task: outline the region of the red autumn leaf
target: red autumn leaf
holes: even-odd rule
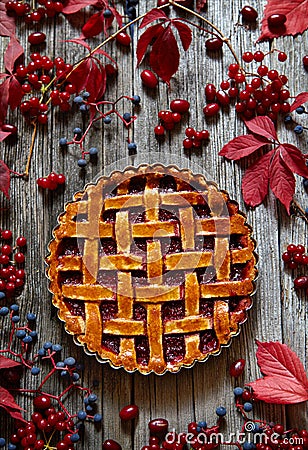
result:
[[[119,13],[116,8],[109,6],[108,10],[109,9],[111,10],[113,14],[116,19],[117,23],[120,29],[123,25],[122,14]]]
[[[11,135],[11,132],[5,132],[1,130],[0,131],[0,142],[4,141],[7,137]]]
[[[9,92],[9,96],[8,103],[11,109],[13,110],[17,108],[20,104],[23,97],[23,92],[21,88],[21,85],[17,78],[13,75],[10,78]]]
[[[297,355],[285,344],[278,342],[261,342],[257,341],[258,349],[256,354],[259,367],[264,377],[248,384],[254,391],[254,396],[258,399],[271,403],[286,404],[303,402],[308,400],[308,380],[303,365]]]
[[[7,77],[0,85],[0,125],[4,123],[6,117],[8,106],[9,95],[10,77]]]
[[[179,66],[180,56],[176,39],[171,28],[170,23],[165,29],[163,33],[158,36],[152,47],[152,50],[150,54],[150,65],[154,72],[164,81],[169,84],[171,78],[176,72]]]
[[[272,39],[279,36],[291,35],[294,36],[305,31],[308,27],[307,14],[308,0],[284,0],[283,2],[280,0],[268,0],[264,10],[264,16],[262,20],[261,34],[258,41],[266,39]],[[269,28],[267,18],[273,14],[284,14],[287,19],[283,27],[277,27],[277,29]]]
[[[97,13],[93,14],[84,25],[82,28],[82,32],[85,37],[88,38],[93,37],[99,34],[103,31],[104,25],[104,17],[101,11]]]
[[[91,49],[91,48],[88,43],[86,43],[84,39],[80,38],[78,39],[71,39],[65,40],[65,42],[69,42],[84,46],[90,53]]]
[[[297,174],[305,178],[308,178],[308,168],[305,163],[305,158],[301,151],[295,146],[291,144],[284,143],[279,146],[277,150],[280,150],[280,154],[284,162],[292,172]]]
[[[98,61],[97,64],[95,58],[87,58],[72,72],[68,79],[72,83],[76,86],[77,93],[84,89],[90,93],[89,101],[95,101],[102,97],[106,87],[106,73],[104,68]]]
[[[0,2],[0,35],[3,36],[14,36],[16,27],[15,26],[15,21],[13,17],[8,16],[6,11],[5,4],[4,2]]]
[[[141,29],[156,20],[162,19],[166,21],[170,21],[170,19],[168,17],[162,10],[154,8],[155,9],[150,10],[144,17],[139,27]]]
[[[307,102],[308,102],[308,92],[302,92],[296,96],[294,101],[291,105],[290,112],[294,111],[296,108],[302,105]]]
[[[143,59],[147,49],[150,44],[156,39],[158,35],[164,32],[164,28],[161,24],[157,24],[150,27],[146,30],[144,32],[140,37],[137,44],[136,54],[137,56],[137,65],[139,65]]]
[[[172,24],[178,31],[182,44],[184,50],[187,51],[192,41],[192,32],[190,28],[185,24],[179,21],[174,19],[173,21],[172,19]]]
[[[63,9],[63,14],[71,14],[75,13],[79,11],[87,6],[91,5],[95,5],[97,2],[97,0],[69,0],[69,1],[65,7]]]
[[[15,361],[10,358],[5,357],[0,355],[0,370],[2,369],[6,369],[14,367],[21,366],[21,363]]]
[[[233,139],[224,146],[219,153],[220,156],[224,156],[229,159],[234,160],[238,160],[242,158],[251,154],[263,146],[269,143],[268,140],[258,136],[250,135],[243,135]]]
[[[270,187],[277,199],[286,207],[288,214],[290,214],[290,205],[294,195],[295,187],[295,179],[293,174],[289,168],[285,164],[280,156],[279,150],[277,151],[272,159],[269,171],[270,183]]]
[[[269,168],[271,159],[274,153],[274,149],[260,158],[246,170],[245,174],[242,181],[242,190],[243,198],[245,202],[248,206],[254,207],[262,203],[268,192],[269,178]]]
[[[203,11],[201,10],[205,9],[207,1],[208,0],[197,0],[197,2],[196,7],[198,12]]]
[[[6,164],[2,161],[0,159],[0,191],[2,191],[7,198],[9,198],[10,178],[10,171]]]
[[[14,397],[10,394],[10,392],[1,386],[0,387],[0,408],[4,408],[10,415],[12,413],[10,412],[16,413],[17,411],[21,411],[22,409],[15,401]]]
[[[18,58],[24,54],[24,50],[17,39],[15,38],[11,38],[8,46],[4,54],[4,64],[7,71],[12,74],[13,72],[15,63]]]
[[[270,140],[274,140],[276,141],[278,140],[277,135],[273,121],[268,117],[266,116],[258,116],[250,120],[245,121],[245,124],[249,130],[253,133],[257,134],[266,138]]]

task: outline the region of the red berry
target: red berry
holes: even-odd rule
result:
[[[169,424],[167,420],[162,418],[158,418],[150,421],[148,424],[149,429],[151,434],[154,435],[159,436],[164,435],[167,433]]]
[[[218,103],[210,103],[204,106],[203,111],[206,117],[211,117],[217,114],[218,113],[220,108],[219,107]]]
[[[32,32],[28,37],[28,42],[33,45],[37,45],[42,43],[45,42],[46,38],[46,35],[42,32]]]
[[[287,247],[287,251],[290,253],[295,253],[297,250],[297,246],[293,244],[289,244]]]
[[[64,174],[57,174],[57,177],[56,182],[60,185],[61,185],[65,184],[66,180],[66,178]]]
[[[119,413],[119,415],[122,421],[127,421],[135,419],[137,417],[139,413],[139,409],[137,405],[128,405],[124,407],[123,407]]]
[[[25,259],[25,255],[23,253],[19,252],[17,252],[14,256],[14,258],[17,264],[18,263],[24,263]]]
[[[183,141],[183,147],[186,149],[191,149],[193,146],[193,140],[190,138],[185,138]]]
[[[158,80],[156,76],[152,71],[148,70],[143,70],[141,73],[141,79],[144,85],[150,88],[155,88],[158,84]]]
[[[284,25],[287,19],[285,15],[283,14],[272,14],[267,18],[268,26],[273,28],[285,26]]]
[[[12,252],[12,247],[10,245],[6,244],[2,246],[1,249],[1,253],[4,255],[10,255]]]
[[[244,402],[248,401],[252,399],[252,395],[251,391],[250,391],[246,389],[245,389],[242,395],[242,399]]]
[[[248,22],[255,22],[258,16],[258,14],[256,10],[252,7],[247,5],[245,5],[241,10],[240,12],[244,20]]]
[[[268,72],[268,67],[264,65],[260,65],[257,70],[258,74],[261,76],[265,76]]]
[[[223,80],[220,84],[220,86],[222,90],[226,90],[229,89],[230,85],[230,82],[227,80]]]
[[[243,53],[242,57],[243,61],[244,61],[248,63],[252,62],[254,58],[254,56],[252,52],[248,51],[244,53]]]
[[[264,53],[261,51],[256,51],[253,56],[254,60],[258,62],[259,62],[263,61],[264,57]]]
[[[176,100],[172,100],[170,104],[170,109],[174,112],[181,113],[181,114],[185,113],[189,110],[190,106],[190,104],[187,100],[183,99],[174,99]]]
[[[217,101],[218,101],[220,105],[225,106],[230,104],[230,99],[227,93],[223,91],[219,90],[221,91],[217,91],[216,95]]]
[[[294,287],[297,288],[304,288],[308,287],[308,277],[306,276],[302,276],[294,279]]]
[[[43,394],[38,396],[33,399],[33,404],[35,408],[39,410],[43,410],[48,409],[51,405],[51,401],[49,397]]]
[[[1,128],[3,132],[8,132],[14,135],[15,134],[17,133],[17,127],[13,125],[9,124],[3,124]]]
[[[202,139],[205,140],[209,139],[209,131],[207,130],[202,130],[201,133]]]
[[[211,38],[206,40],[205,45],[207,50],[210,51],[216,51],[220,50],[223,46],[223,41],[221,38],[217,37],[213,38]]]
[[[210,83],[205,86],[205,96],[207,101],[210,102],[214,101],[216,96],[216,88],[214,84],[213,84]]]
[[[2,239],[6,240],[10,240],[12,237],[12,232],[9,230],[3,230],[1,233],[1,235]]]
[[[119,444],[115,441],[111,439],[108,439],[104,441],[102,445],[102,450],[122,450],[122,448],[120,444]]]
[[[174,123],[179,123],[181,120],[182,116],[181,114],[177,112],[173,112],[172,114],[172,118]]]
[[[287,60],[287,54],[284,52],[279,52],[278,55],[278,60],[281,62],[283,62]]]
[[[305,253],[305,246],[304,246],[300,244],[296,246],[297,249],[297,253],[301,253],[301,254]]]
[[[4,255],[0,255],[0,264],[1,264],[5,265],[9,263],[10,259],[8,255],[2,254]]]
[[[187,127],[185,131],[185,135],[189,138],[194,138],[196,133],[195,129],[191,127]]]
[[[302,263],[303,265],[307,265],[308,263],[308,255],[302,255]]]
[[[291,261],[292,257],[290,253],[287,251],[282,254],[282,259],[284,262],[288,262]]]
[[[246,361],[243,359],[239,359],[232,363],[230,367],[229,372],[231,376],[236,378],[240,376],[243,372],[245,367]]]
[[[131,42],[131,39],[129,35],[124,31],[123,31],[119,33],[118,33],[116,37],[116,41],[120,44],[127,47],[130,46]]]
[[[160,125],[158,125],[154,128],[154,132],[156,136],[163,136],[165,134],[165,130],[164,126]]]
[[[241,83],[245,82],[246,78],[244,74],[245,73],[239,72],[234,75],[234,79],[237,83]]]
[[[292,269],[293,270],[297,268],[298,266],[298,265],[295,261],[291,261],[289,262],[288,263],[288,268]]]
[[[308,68],[308,55],[305,55],[302,60],[303,64],[305,68]]]

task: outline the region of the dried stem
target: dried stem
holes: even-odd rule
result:
[[[29,175],[29,170],[34,147],[36,137],[37,133],[37,121],[33,121],[32,124],[33,125],[33,129],[31,143],[29,151],[28,158],[25,170],[23,176],[27,179]]]

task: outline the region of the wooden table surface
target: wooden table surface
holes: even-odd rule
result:
[[[114,119],[110,125],[96,124],[87,137],[86,146],[99,148],[97,162],[82,170],[77,166],[80,151],[73,145],[63,152],[59,147],[59,137],[71,137],[74,126],[85,127],[80,114],[74,111],[64,114],[54,111],[50,116],[48,127],[40,129],[35,145],[28,181],[12,178],[11,197],[9,202],[1,198],[1,228],[11,228],[15,236],[23,234],[28,238],[27,259],[27,282],[22,294],[17,301],[24,317],[29,310],[38,314],[37,328],[40,343],[50,341],[63,344],[63,356],[73,356],[84,365],[82,381],[85,385],[93,386],[93,380],[99,380],[99,386],[95,388],[104,418],[102,430],[94,433],[90,425],[86,427],[85,440],[78,448],[88,449],[99,448],[104,439],[111,438],[121,443],[123,449],[139,449],[148,442],[148,420],[158,417],[168,418],[171,427],[184,432],[189,421],[206,419],[209,424],[215,424],[215,408],[223,403],[227,409],[225,430],[235,432],[240,429],[241,419],[234,406],[233,389],[235,385],[254,380],[260,375],[256,362],[256,339],[263,341],[280,341],[289,345],[306,365],[308,336],[307,319],[308,305],[307,296],[294,290],[291,270],[285,270],[280,256],[290,242],[306,245],[307,223],[300,217],[288,215],[271,193],[265,202],[254,210],[246,210],[241,194],[241,180],[249,159],[239,164],[228,161],[217,155],[219,151],[232,137],[246,133],[245,125],[236,115],[234,107],[227,108],[210,120],[206,120],[203,113],[205,84],[211,82],[217,86],[227,77],[227,66],[235,60],[226,46],[221,53],[210,56],[206,52],[204,42],[208,36],[194,28],[192,45],[185,54],[182,50],[179,70],[172,79],[170,89],[161,81],[157,90],[146,89],[142,86],[139,74],[146,65],[136,68],[136,43],[141,31],[135,26],[132,48],[126,49],[110,42],[105,48],[117,61],[119,68],[117,78],[108,85],[105,100],[114,100],[122,95],[139,94],[142,100],[137,112],[138,117],[132,129],[132,138],[139,145],[136,159],[127,158],[127,131],[120,120]],[[48,290],[44,260],[58,214],[63,211],[65,202],[72,199],[73,194],[98,175],[130,163],[158,161],[166,163],[175,162],[209,175],[239,203],[253,229],[253,236],[257,243],[259,277],[253,306],[239,336],[233,339],[231,346],[223,349],[220,355],[175,374],[167,374],[163,376],[131,374],[110,367],[85,354],[82,348],[74,344],[72,337],[65,332],[63,323],[59,321]],[[286,74],[289,79],[288,85],[293,95],[308,89],[307,74],[302,63],[302,57],[308,53],[308,34],[278,38],[274,41],[255,44],[260,32],[260,22],[249,28],[238,25],[240,8],[246,3],[242,0],[209,0],[205,17],[216,25],[230,41],[239,56],[246,50],[267,52],[275,47],[288,53],[287,63],[278,63],[276,53],[266,57],[266,65]],[[48,36],[44,54],[63,57],[67,62],[75,62],[84,55],[83,49],[63,40],[78,37],[87,13],[82,11],[74,21],[67,20],[61,15],[54,21],[46,22],[42,28]],[[159,110],[167,109],[170,101],[176,98],[186,98],[191,104],[190,112],[164,141],[158,142],[153,131]],[[307,405],[277,406],[260,403],[254,407],[254,417],[284,423],[287,427],[307,425]],[[30,127],[18,115],[17,123],[20,133],[15,146],[1,143],[1,158],[14,170],[23,172],[31,139]],[[186,126],[210,130],[210,141],[202,149],[186,151],[181,147]],[[37,190],[36,179],[53,171],[67,175],[66,189],[53,192]],[[298,137],[280,121],[278,128],[281,139],[299,146],[303,152],[307,152],[307,131]],[[141,411],[134,428],[129,424],[121,425],[118,412],[123,406],[132,403],[137,404]],[[229,365],[238,358],[246,358],[246,368],[243,376],[236,382],[228,374]],[[307,204],[307,195],[298,176],[295,199],[305,208]],[[141,15],[156,5],[155,0],[140,0],[138,10]],[[30,28],[21,23],[18,30],[20,41],[30,51],[25,42]],[[250,0],[249,4],[257,9],[260,17],[267,0]],[[0,435],[4,434],[9,422],[1,410]],[[3,320],[0,330],[0,342],[6,342],[8,330]],[[25,381],[27,388],[35,387],[38,379],[29,376]],[[61,380],[52,380],[51,391],[59,392]],[[21,405],[30,408],[31,399],[24,396],[20,399]],[[72,399],[72,410],[78,411],[81,407],[79,399]],[[131,109],[125,101],[118,106],[121,113]],[[8,42],[8,38],[1,38],[0,45],[3,53]],[[307,114],[300,117],[300,123],[308,126]],[[92,41],[99,44],[101,35]]]

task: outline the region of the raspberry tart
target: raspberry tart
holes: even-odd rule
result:
[[[122,367],[129,372],[137,370],[145,374],[152,372],[162,374],[166,371],[176,372],[183,366],[190,367],[197,361],[204,361],[212,354],[217,354],[239,330],[239,325],[245,321],[247,310],[251,307],[256,269],[255,243],[251,237],[251,229],[236,202],[201,175],[194,175],[190,170],[157,164],[128,168],[122,172],[114,172],[108,177],[103,177],[74,196],[74,200],[66,205],[65,212],[59,217],[53,240],[49,243],[48,274],[54,304],[59,310],[59,318],[65,322],[66,330],[73,335],[78,343],[85,346],[87,353],[95,354],[101,362],[107,361],[114,367]]]

